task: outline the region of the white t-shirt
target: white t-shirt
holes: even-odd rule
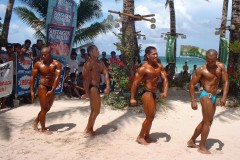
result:
[[[80,56],[78,63],[78,71],[79,73],[83,71],[82,70],[83,66],[79,66],[80,64],[86,62],[85,60],[86,59]]]
[[[68,66],[69,64],[70,69],[70,73],[76,72],[74,71],[79,68],[78,67],[76,60],[69,59]]]

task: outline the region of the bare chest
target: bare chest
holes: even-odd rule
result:
[[[39,71],[41,75],[51,75],[55,74],[56,66],[53,64],[51,64],[48,66],[44,64],[41,64],[39,67]]]

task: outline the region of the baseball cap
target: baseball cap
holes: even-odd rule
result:
[[[6,48],[6,49],[11,48],[13,48],[13,44],[9,43],[7,43]]]

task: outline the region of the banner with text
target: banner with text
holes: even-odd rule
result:
[[[229,49],[228,51],[229,48],[228,43],[228,39],[223,37],[221,37],[220,40],[220,44],[221,54],[219,55],[220,57],[220,62],[225,63],[227,62],[227,60]]]
[[[195,46],[187,45],[181,45],[180,52],[180,56],[191,57],[193,57],[200,58],[205,60],[206,54],[206,50],[200,48]]]
[[[174,55],[174,48],[176,37],[172,36],[168,36],[167,38],[166,47],[166,52],[165,50],[166,58],[166,62],[169,63],[175,63],[176,61]]]
[[[32,69],[32,59],[29,57],[24,57],[24,61],[20,61],[22,60],[18,57],[17,58],[17,77],[16,94],[18,96],[25,95],[30,93],[30,80]]]
[[[52,55],[53,58],[63,63],[63,64],[67,64],[71,50],[73,42],[75,30],[76,30],[77,18],[77,5],[75,1],[73,0],[52,0],[48,2],[48,9],[46,23],[47,29],[47,41],[48,45],[50,48]]]
[[[13,61],[9,61],[11,62],[5,62],[7,63],[0,64],[0,98],[3,97],[4,97],[11,94],[12,93],[13,79]]]

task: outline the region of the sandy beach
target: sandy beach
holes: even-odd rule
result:
[[[158,106],[158,110],[154,121],[152,127],[150,136],[157,141],[147,146],[140,145],[135,141],[140,129],[145,116],[140,107],[134,108],[129,107],[125,110],[112,110],[106,107],[101,107],[101,112],[97,119],[94,128],[97,134],[92,138],[84,138],[82,133],[86,125],[90,109],[88,100],[56,100],[47,116],[46,126],[49,130],[53,131],[53,135],[45,135],[32,129],[31,125],[34,119],[40,110],[39,103],[26,105],[11,109],[1,109],[0,114],[0,160],[7,160],[77,160],[81,159],[88,160],[100,159],[117,160],[161,159],[178,160],[200,159],[219,160],[237,160],[240,156],[240,109],[234,108],[217,107],[214,120],[207,142],[207,146],[213,154],[208,155],[204,155],[200,153],[195,149],[187,147],[186,143],[192,135],[195,128],[201,119],[201,109],[199,103],[199,109],[195,111],[191,109],[188,92],[181,90],[173,90],[169,92],[169,96],[163,106]]]

